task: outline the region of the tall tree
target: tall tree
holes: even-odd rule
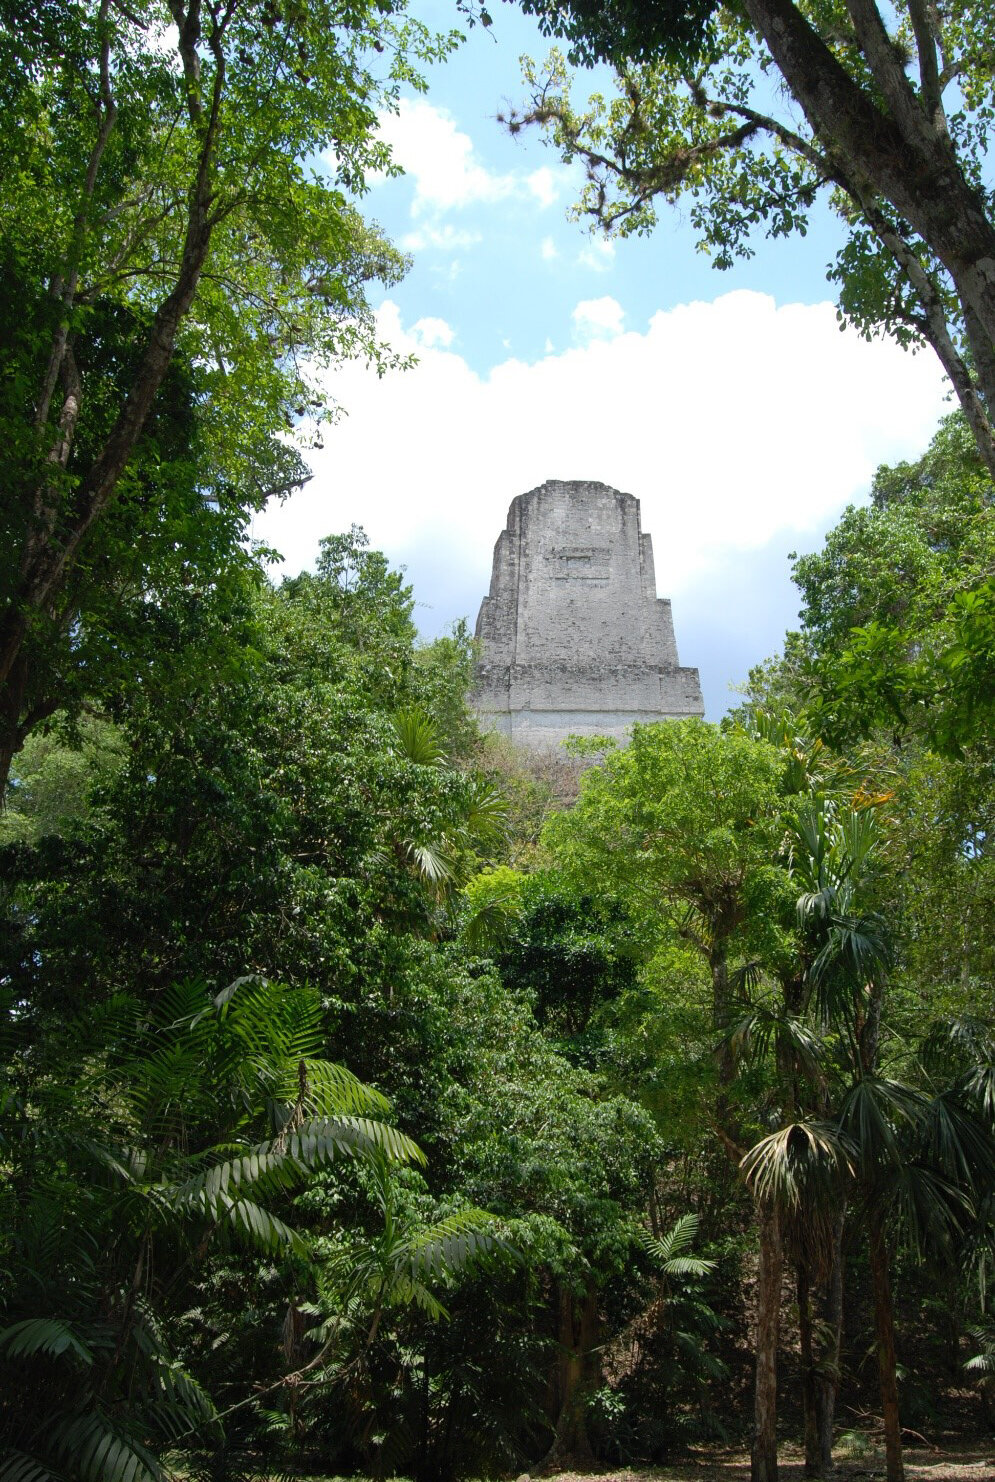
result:
[[[552,819],[547,832],[562,862],[578,879],[597,879],[655,922],[657,931],[684,939],[707,966],[716,1079],[712,1125],[735,1167],[744,1151],[743,1109],[732,1098],[736,1067],[732,1036],[737,998],[737,967],[777,952],[788,881],[776,863],[784,828],[781,819],[783,764],[774,746],[736,731],[723,732],[698,720],[635,727],[629,748],[609,754],[604,765],[586,776],[576,808]],[[778,1209],[759,1201],[760,1260],[757,1305],[759,1335],[756,1358],[753,1469],[754,1482],[777,1482],[777,1355],[783,1246]]]
[[[0,872],[7,886],[4,967],[37,1014],[54,1003],[107,994],[140,981],[149,993],[194,972],[217,984],[249,969],[291,981],[378,982],[386,978],[408,932],[432,934],[441,926],[446,887],[501,844],[501,805],[479,776],[448,763],[419,704],[425,673],[416,661],[410,590],[355,530],[325,541],[316,571],[247,594],[253,662],[219,674],[205,663],[178,706],[152,682],[133,696],[124,720],[124,762],[101,792],[99,804],[60,839],[0,851]]]
[[[810,207],[820,191],[828,194],[848,233],[832,274],[840,284],[840,312],[867,335],[882,327],[905,343],[928,342],[936,352],[959,398],[986,467],[995,474],[995,226],[984,176],[990,138],[990,30],[988,18],[961,4],[943,9],[913,0],[888,8],[867,0],[839,0],[817,10],[785,0],[744,0],[741,8],[705,1],[521,0],[549,33],[568,39],[572,61],[608,61],[617,69],[618,98],[593,98],[585,111],[572,107],[562,63],[537,82],[531,105],[510,122],[546,125],[564,155],[584,161],[590,179],[580,207],[610,230],[645,232],[655,223],[655,202],[688,195],[703,245],[721,267],[749,251],[750,232],[762,220],[773,236],[805,229]],[[765,75],[776,67],[796,108],[772,105]]]
[[[248,512],[301,479],[299,462],[275,438],[321,408],[314,373],[340,355],[360,353],[378,357],[364,284],[397,277],[403,262],[354,206],[369,171],[390,166],[376,127],[378,109],[391,106],[401,82],[419,85],[413,61],[443,51],[397,2],[282,6],[269,0],[151,0],[126,8],[101,0],[81,6],[8,0],[0,14],[0,125],[7,161],[0,197],[6,323],[18,323],[5,354],[3,424],[5,462],[0,603],[0,785],[5,784],[12,756],[49,698],[36,677],[55,635],[77,631],[82,618],[73,575],[92,550],[95,533],[122,496],[146,508],[137,539],[172,507],[170,449],[148,445],[152,419],[177,356],[197,369],[185,414],[199,433],[179,451],[198,471],[181,479],[183,487]],[[120,529],[102,554],[125,558]]]

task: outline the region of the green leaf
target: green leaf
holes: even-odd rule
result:
[[[90,1366],[93,1362],[93,1354],[66,1323],[54,1318],[33,1318],[22,1320],[0,1330],[0,1351],[6,1352],[9,1357],[28,1356],[43,1353],[53,1357],[59,1357],[69,1353]]]

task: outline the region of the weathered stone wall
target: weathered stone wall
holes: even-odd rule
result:
[[[511,501],[507,526],[496,543],[490,591],[481,604],[476,631],[483,644],[475,705],[490,726],[532,746],[554,746],[570,734],[609,734],[623,741],[633,722],[704,714],[697,670],[679,666],[669,600],[657,598],[651,539],[640,531],[639,500],[600,483],[551,481]]]

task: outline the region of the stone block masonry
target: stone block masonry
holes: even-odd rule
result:
[[[633,723],[704,715],[698,670],[679,666],[670,600],[657,598],[651,537],[641,532],[639,499],[597,482],[549,481],[512,501],[506,527],[496,542],[490,590],[481,605],[475,632],[481,644],[474,703],[483,724],[534,748],[553,748],[570,735],[608,735],[624,743]]]

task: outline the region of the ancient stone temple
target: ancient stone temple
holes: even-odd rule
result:
[[[483,599],[475,631],[482,644],[474,703],[483,723],[526,745],[551,748],[571,734],[607,734],[623,742],[632,723],[704,714],[698,671],[679,664],[669,600],[657,598],[651,537],[641,532],[639,499],[596,482],[549,481],[511,501],[507,524],[496,542],[489,595]]]

